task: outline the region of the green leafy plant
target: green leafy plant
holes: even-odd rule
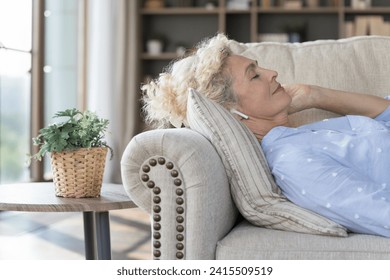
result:
[[[33,139],[33,144],[39,147],[39,151],[30,157],[37,160],[41,160],[46,153],[69,151],[81,148],[106,147],[110,149],[111,155],[111,159],[113,154],[112,150],[104,140],[104,135],[107,129],[109,122],[108,120],[99,118],[95,113],[88,111],[82,112],[74,108],[57,112],[53,118],[65,117],[67,120],[63,122],[52,124],[44,128],[40,129],[38,136]]]

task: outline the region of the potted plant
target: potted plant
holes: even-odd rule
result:
[[[30,157],[40,161],[47,153],[51,153],[51,163],[53,175],[53,180],[56,188],[55,192],[57,196],[78,198],[83,197],[98,197],[100,194],[107,150],[109,148],[112,158],[112,150],[107,144],[104,139],[104,135],[108,127],[109,121],[105,119],[101,119],[94,113],[89,111],[83,112],[76,109],[69,109],[55,113],[54,118],[65,118],[65,121],[52,124],[44,128],[40,129],[38,136],[33,139],[33,144],[39,147],[38,152]]]

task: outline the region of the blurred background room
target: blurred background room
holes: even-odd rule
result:
[[[37,152],[31,141],[38,133],[39,129],[53,122],[52,116],[58,111],[70,108],[93,111],[110,121],[107,141],[114,151],[114,159],[107,160],[104,178],[105,182],[121,184],[120,163],[122,153],[133,136],[149,128],[143,123],[140,100],[140,86],[142,82],[155,78],[171,61],[185,55],[198,41],[224,31],[231,39],[243,42],[275,41],[280,42],[299,42],[342,38],[361,35],[390,35],[390,1],[386,0],[0,0],[0,184],[51,181],[50,157],[40,162],[26,163],[28,154]],[[49,240],[48,248],[62,248],[65,258],[83,258],[83,249],[73,245],[72,241],[79,242],[79,236],[74,236],[66,229],[76,216],[64,215],[62,219],[45,219],[37,215],[23,216],[19,213],[0,213],[0,246],[20,242],[11,238],[18,236],[28,244],[33,238],[29,233],[35,234],[40,242]],[[140,209],[130,209],[127,213],[112,217],[121,234],[113,237],[114,258],[150,258],[150,233],[148,217]],[[26,258],[52,258],[43,251],[15,257]],[[56,228],[57,235],[46,230]],[[7,258],[7,254],[0,253],[0,258]],[[131,234],[133,239],[127,240]]]

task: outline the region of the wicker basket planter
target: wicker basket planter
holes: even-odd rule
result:
[[[72,198],[99,197],[100,195],[107,151],[107,147],[96,147],[92,148],[81,148],[73,151],[57,152],[51,152],[51,163],[56,196]]]
[[[39,134],[33,138],[33,144],[39,147],[38,151],[29,158],[41,161],[46,154],[51,153],[51,163],[56,196],[73,198],[96,197],[100,196],[107,151],[109,149],[111,153],[111,159],[113,155],[112,149],[103,138],[108,126],[109,121],[98,117],[94,112],[88,111],[82,112],[75,108],[57,112],[53,118],[66,118],[61,122],[55,122],[39,130]]]

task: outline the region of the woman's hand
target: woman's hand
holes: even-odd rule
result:
[[[307,109],[313,108],[314,106],[315,95],[313,92],[313,87],[309,85],[303,84],[293,84],[291,85],[283,85],[284,88],[287,94],[289,94],[292,99],[292,101],[290,105],[288,113],[290,114],[298,112]]]

